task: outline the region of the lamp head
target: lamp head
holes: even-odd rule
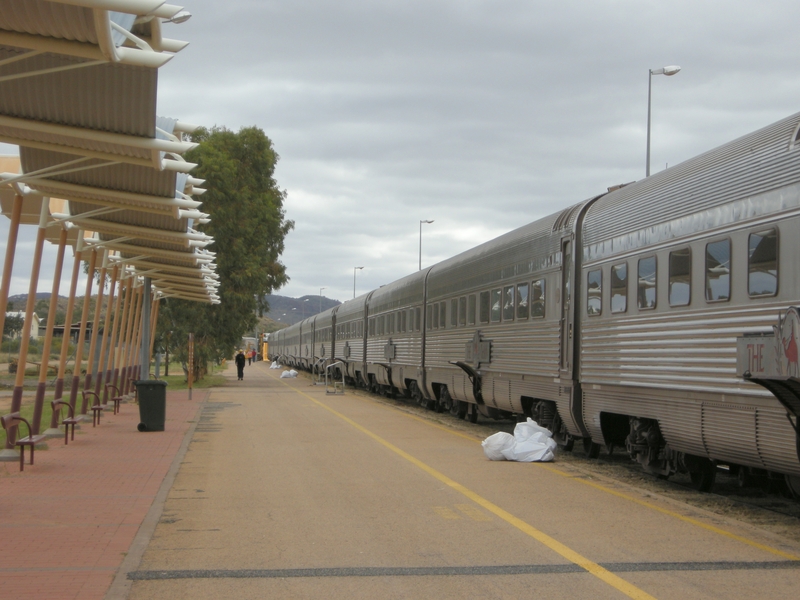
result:
[[[650,71],[651,75],[658,75],[660,74],[668,76],[672,76],[681,71],[681,67],[676,65],[667,66],[659,69],[651,69]]]

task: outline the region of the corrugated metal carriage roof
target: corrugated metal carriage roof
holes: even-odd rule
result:
[[[428,296],[429,300],[449,295],[462,293],[488,286],[506,279],[534,273],[561,264],[560,238],[570,231],[574,222],[575,209],[584,203],[580,203],[559,213],[542,218],[435,265],[431,270],[428,280]]]
[[[736,210],[726,211],[723,207],[774,191],[800,185],[800,148],[790,149],[792,138],[800,122],[800,112],[780,121],[668,169],[649,178],[624,187],[601,198],[588,209],[583,228],[584,254],[586,258],[600,258],[660,239],[665,240],[710,228],[736,218]],[[769,203],[762,203],[762,210],[769,210]],[[680,222],[676,221],[676,215],[682,215]]]

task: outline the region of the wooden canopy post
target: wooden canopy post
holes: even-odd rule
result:
[[[101,266],[97,293],[97,297],[94,315],[92,333],[89,352],[87,358],[87,366],[83,389],[88,391],[92,386],[92,381],[97,367],[97,363],[95,354],[97,345],[97,341],[100,328],[99,325],[101,319],[104,297],[105,286],[108,264],[108,250],[101,250],[102,256]]]
[[[135,276],[131,284],[132,292],[130,305],[128,310],[126,331],[124,339],[124,345],[122,349],[122,357],[120,361],[120,389],[122,395],[127,395],[127,383],[129,376],[129,371],[130,349],[132,342],[132,334],[139,294],[136,285],[136,279]]]
[[[26,334],[30,330],[36,299],[36,294],[41,264],[42,253],[45,241],[47,224],[49,216],[49,198],[42,198],[42,204],[33,260],[30,277],[23,329],[23,333],[20,340],[20,349],[14,389],[12,393],[11,413],[19,412],[21,406],[23,391],[25,368],[31,335]],[[12,427],[7,433],[5,449],[13,451],[16,440],[17,427]]]
[[[95,392],[100,398],[102,383],[109,381],[105,371],[108,360],[108,346],[111,335],[111,318],[115,302],[114,303],[117,280],[119,272],[119,265],[115,263],[113,266],[103,329],[103,336],[100,351],[100,358],[95,386]],[[103,396],[105,405],[105,393]]]
[[[62,399],[70,339],[71,339],[71,327],[81,263],[84,243],[84,231],[79,229],[77,242],[75,247],[73,267],[70,289],[65,318],[64,331],[59,362],[59,371],[55,386],[54,399],[57,401]],[[55,411],[51,417],[50,429],[58,429],[58,417]]]
[[[125,339],[125,334],[127,327],[127,323],[132,297],[132,292],[134,280],[132,275],[126,282],[126,290],[119,331],[119,335],[114,353],[114,364],[113,385],[119,389],[123,356],[123,346]]]
[[[160,305],[160,301],[158,297],[154,297],[153,302],[151,313],[151,334],[149,344],[149,359],[152,360],[154,345],[156,334],[156,329],[158,318],[158,314]]]
[[[72,385],[70,395],[70,404],[75,411],[80,381],[80,377],[86,334],[92,289],[97,258],[97,249],[92,249],[90,257],[83,305],[79,335],[75,358]],[[80,414],[85,416],[88,411],[88,400],[85,396],[82,402]]]
[[[143,286],[140,286],[136,289],[134,311],[131,316],[132,325],[130,338],[126,354],[126,379],[124,383],[124,394],[130,394],[132,391],[132,384],[135,374],[137,347],[141,318],[141,307],[143,296]]]
[[[32,435],[37,435],[40,431],[50,354],[57,310],[58,296],[68,233],[66,227],[61,226],[57,255],[51,291],[50,304],[44,339],[39,377],[34,404],[34,411],[32,421]],[[61,436],[61,432],[57,428],[54,435],[49,429],[44,433],[49,437]]]
[[[23,203],[23,198],[19,195],[15,195],[8,235],[2,280],[0,287],[0,339],[2,339],[2,332],[4,328],[11,279],[15,255],[17,238]]]

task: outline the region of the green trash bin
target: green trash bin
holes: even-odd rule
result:
[[[160,380],[138,380],[133,383],[136,387],[139,406],[140,422],[137,427],[140,432],[147,431],[165,431],[166,393],[167,382]]]

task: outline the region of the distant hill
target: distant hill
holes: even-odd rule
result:
[[[265,297],[271,309],[264,316],[277,323],[290,325],[326,310],[341,304],[338,300],[313,295],[294,298],[278,295],[269,295]],[[49,306],[50,293],[41,293],[36,294],[37,302],[37,313],[41,317],[45,317]],[[27,299],[27,293],[9,297],[9,310],[24,311]],[[77,297],[76,310],[73,315],[73,320],[80,320],[80,311],[83,301],[83,297]],[[61,312],[65,311],[67,306],[67,298],[59,295],[57,311]],[[92,295],[92,307],[96,297]]]
[[[338,300],[331,299],[323,296],[313,295],[294,298],[274,294],[265,296],[271,310],[265,315],[273,320],[283,323],[292,324],[341,304]]]

